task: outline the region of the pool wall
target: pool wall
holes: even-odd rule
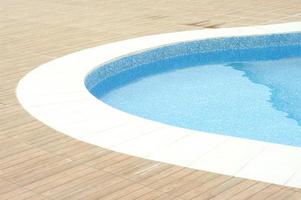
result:
[[[218,38],[196,41],[185,42],[159,47],[141,52],[133,53],[124,57],[118,58],[108,63],[102,65],[95,69],[90,73],[87,76],[85,80],[85,84],[88,90],[90,90],[100,82],[119,73],[138,67],[142,65],[153,64],[152,67],[154,67],[154,63],[158,61],[167,60],[172,58],[193,55],[202,55],[197,57],[195,56],[188,57],[188,62],[195,62],[200,63],[200,60],[193,61],[192,59],[201,59],[204,64],[214,60],[215,62],[231,60],[235,60],[239,57],[240,50],[244,49],[269,47],[269,48],[301,44],[301,33],[291,33],[289,34],[278,34],[259,36],[230,37],[226,38]],[[269,58],[280,58],[284,56],[288,57],[296,55],[300,49],[298,45],[295,52],[291,51],[289,56],[287,53],[279,54],[273,54],[273,51],[269,52],[274,55],[266,55],[259,52],[256,56],[244,52],[243,58],[248,59],[256,57],[258,59],[264,59],[265,56],[269,56]],[[160,68],[161,69],[153,69],[150,71],[156,72],[156,70],[161,71],[169,70]],[[178,59],[179,65],[183,65],[184,60]],[[166,65],[173,69],[175,66]],[[219,56],[215,56],[217,51]]]

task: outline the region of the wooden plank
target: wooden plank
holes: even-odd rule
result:
[[[261,182],[257,183],[253,185],[245,190],[237,194],[230,198],[234,200],[246,199],[250,198],[256,194],[257,194],[258,197],[258,193],[262,193],[262,196],[266,195],[265,194],[265,188],[266,190],[269,186],[269,184],[265,183],[259,183]]]

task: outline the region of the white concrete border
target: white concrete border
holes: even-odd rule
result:
[[[142,37],[108,44],[74,53],[44,64],[28,73],[19,83],[17,89],[17,97],[24,108],[37,119],[51,127],[67,135],[83,141],[116,151],[140,157],[169,163],[187,167],[273,183],[297,187],[301,188],[301,148],[233,137],[188,130],[167,125],[134,116],[111,107],[100,101],[90,94],[83,83],[87,74],[97,66],[118,57],[134,52],[163,45],[179,42],[221,37],[260,35],[301,31],[301,22],[251,27],[215,29],[171,33]]]

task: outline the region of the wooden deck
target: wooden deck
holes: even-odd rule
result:
[[[231,0],[197,0],[193,1],[177,0],[165,0],[159,1],[137,0],[0,0],[0,7],[0,123],[0,199],[28,199],[32,200],[39,199],[111,199],[139,199],[146,200],[150,199],[165,200],[207,199],[222,200],[260,199],[273,200],[301,200],[301,190],[297,189],[210,173],[142,159],[114,152],[75,140],[47,127],[26,113],[18,103],[15,94],[16,85],[19,79],[28,72],[43,63],[72,52],[114,41],[150,34],[205,28],[211,28],[266,24],[301,20],[301,7],[300,0],[255,0],[251,1]]]

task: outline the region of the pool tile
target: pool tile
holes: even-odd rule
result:
[[[97,145],[101,146],[105,148],[114,148],[114,146],[119,146],[117,145],[122,144],[151,133],[163,127],[161,124],[140,119],[137,119],[121,125],[102,131],[95,131],[95,132],[85,136],[85,140],[90,141]]]
[[[298,171],[297,169],[297,172],[291,177],[289,179],[285,185],[287,186],[301,188],[301,167]]]
[[[299,148],[282,145],[277,145],[273,144],[268,146],[264,151],[253,160],[249,163],[236,174],[238,176],[251,179],[279,184],[285,184],[288,179],[301,167],[301,159],[295,159],[297,158],[301,158],[301,149]]]
[[[150,159],[167,162],[173,164],[186,166],[190,163],[201,157],[209,151],[212,151],[216,146],[225,141],[225,138],[217,136],[214,134],[210,134],[192,131],[188,130],[178,129],[175,128],[174,132],[175,131],[187,132],[188,136],[179,140],[172,144],[149,156]]]
[[[201,169],[213,172],[216,172],[224,174],[233,175],[243,167],[249,161],[261,152],[266,147],[266,143],[259,142],[250,140],[246,140],[238,138],[229,138],[228,140],[216,147],[216,148],[209,152],[198,160],[192,163],[190,167],[198,169]]]
[[[129,154],[136,156],[143,156],[144,158],[148,158],[147,156],[161,149],[182,138],[187,137],[187,134],[186,134],[182,132],[178,132],[174,131],[174,129],[169,127],[164,129],[156,131],[153,132],[127,142],[115,147],[114,148],[113,150]]]

